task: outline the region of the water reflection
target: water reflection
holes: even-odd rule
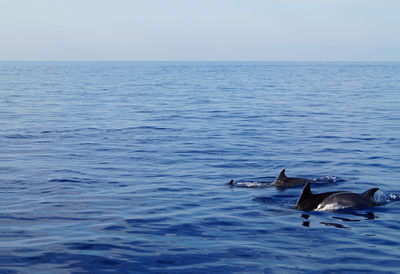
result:
[[[346,222],[352,222],[366,220],[373,220],[376,218],[373,212],[360,213],[355,211],[343,211],[342,214],[346,214],[351,215],[358,217],[363,217],[366,219],[353,219],[347,218],[340,216],[334,216],[331,218],[339,219]]]
[[[307,214],[301,214],[301,217],[305,219],[309,219],[310,216]]]
[[[345,222],[358,222],[362,220],[359,219],[348,219],[350,218],[341,217],[333,216],[332,218],[341,220]]]
[[[339,220],[343,222],[359,222],[365,220],[373,220],[377,218],[373,212],[360,213],[358,212],[353,211],[350,211],[346,212],[340,212],[343,214],[349,214],[358,217],[365,217],[363,218],[351,218],[340,216],[333,216],[331,217],[332,219]],[[351,229],[351,228],[342,224],[343,223],[331,222],[324,221],[319,223],[326,226],[330,226],[338,228],[347,229]],[[303,219],[306,219],[307,221],[302,220],[302,226],[309,227],[311,223],[310,218],[312,217],[308,214],[304,214],[304,213],[299,216]]]
[[[302,224],[303,226],[308,227],[310,226],[310,221],[303,221]],[[309,219],[310,215],[306,214],[301,214],[301,217],[305,219]]]
[[[336,223],[324,222],[320,222],[320,224],[322,224],[326,226],[332,226],[337,228],[350,229],[350,228],[345,226],[341,224]]]

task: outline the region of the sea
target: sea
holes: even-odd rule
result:
[[[72,62],[0,62],[0,273],[400,273],[400,62]],[[379,187],[375,197],[381,206],[368,208],[305,212],[294,208],[303,187],[277,188],[270,185],[283,168],[288,177],[302,177],[310,180],[312,193],[342,190],[361,193],[370,188]]]

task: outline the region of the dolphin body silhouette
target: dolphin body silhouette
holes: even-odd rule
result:
[[[280,187],[287,187],[294,186],[303,185],[310,182],[308,179],[304,178],[294,178],[286,177],[285,173],[285,169],[282,169],[282,170],[271,185],[273,186]]]
[[[380,188],[373,188],[369,189],[361,194],[354,193],[345,191],[336,191],[317,194],[312,194],[310,187],[310,183],[306,183],[298,200],[296,205],[296,209],[305,211],[320,210],[322,211],[327,210],[332,210],[344,208],[360,208],[365,207],[378,206],[379,204],[374,198],[375,192]]]

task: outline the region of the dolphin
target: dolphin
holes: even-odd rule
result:
[[[380,188],[372,188],[360,194],[344,191],[335,191],[317,194],[312,194],[309,181],[304,187],[298,200],[296,204],[296,209],[305,211],[320,210],[333,210],[343,208],[358,208],[365,207],[378,206],[379,204],[374,198],[374,193]]]
[[[280,187],[287,187],[294,186],[303,185],[310,182],[308,179],[304,178],[294,178],[286,177],[285,173],[285,169],[282,169],[281,171],[274,181],[271,185],[273,186]]]

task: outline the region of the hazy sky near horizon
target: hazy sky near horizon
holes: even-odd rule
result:
[[[0,0],[0,60],[249,60],[272,61],[400,61],[400,0],[197,0],[19,0]]]

